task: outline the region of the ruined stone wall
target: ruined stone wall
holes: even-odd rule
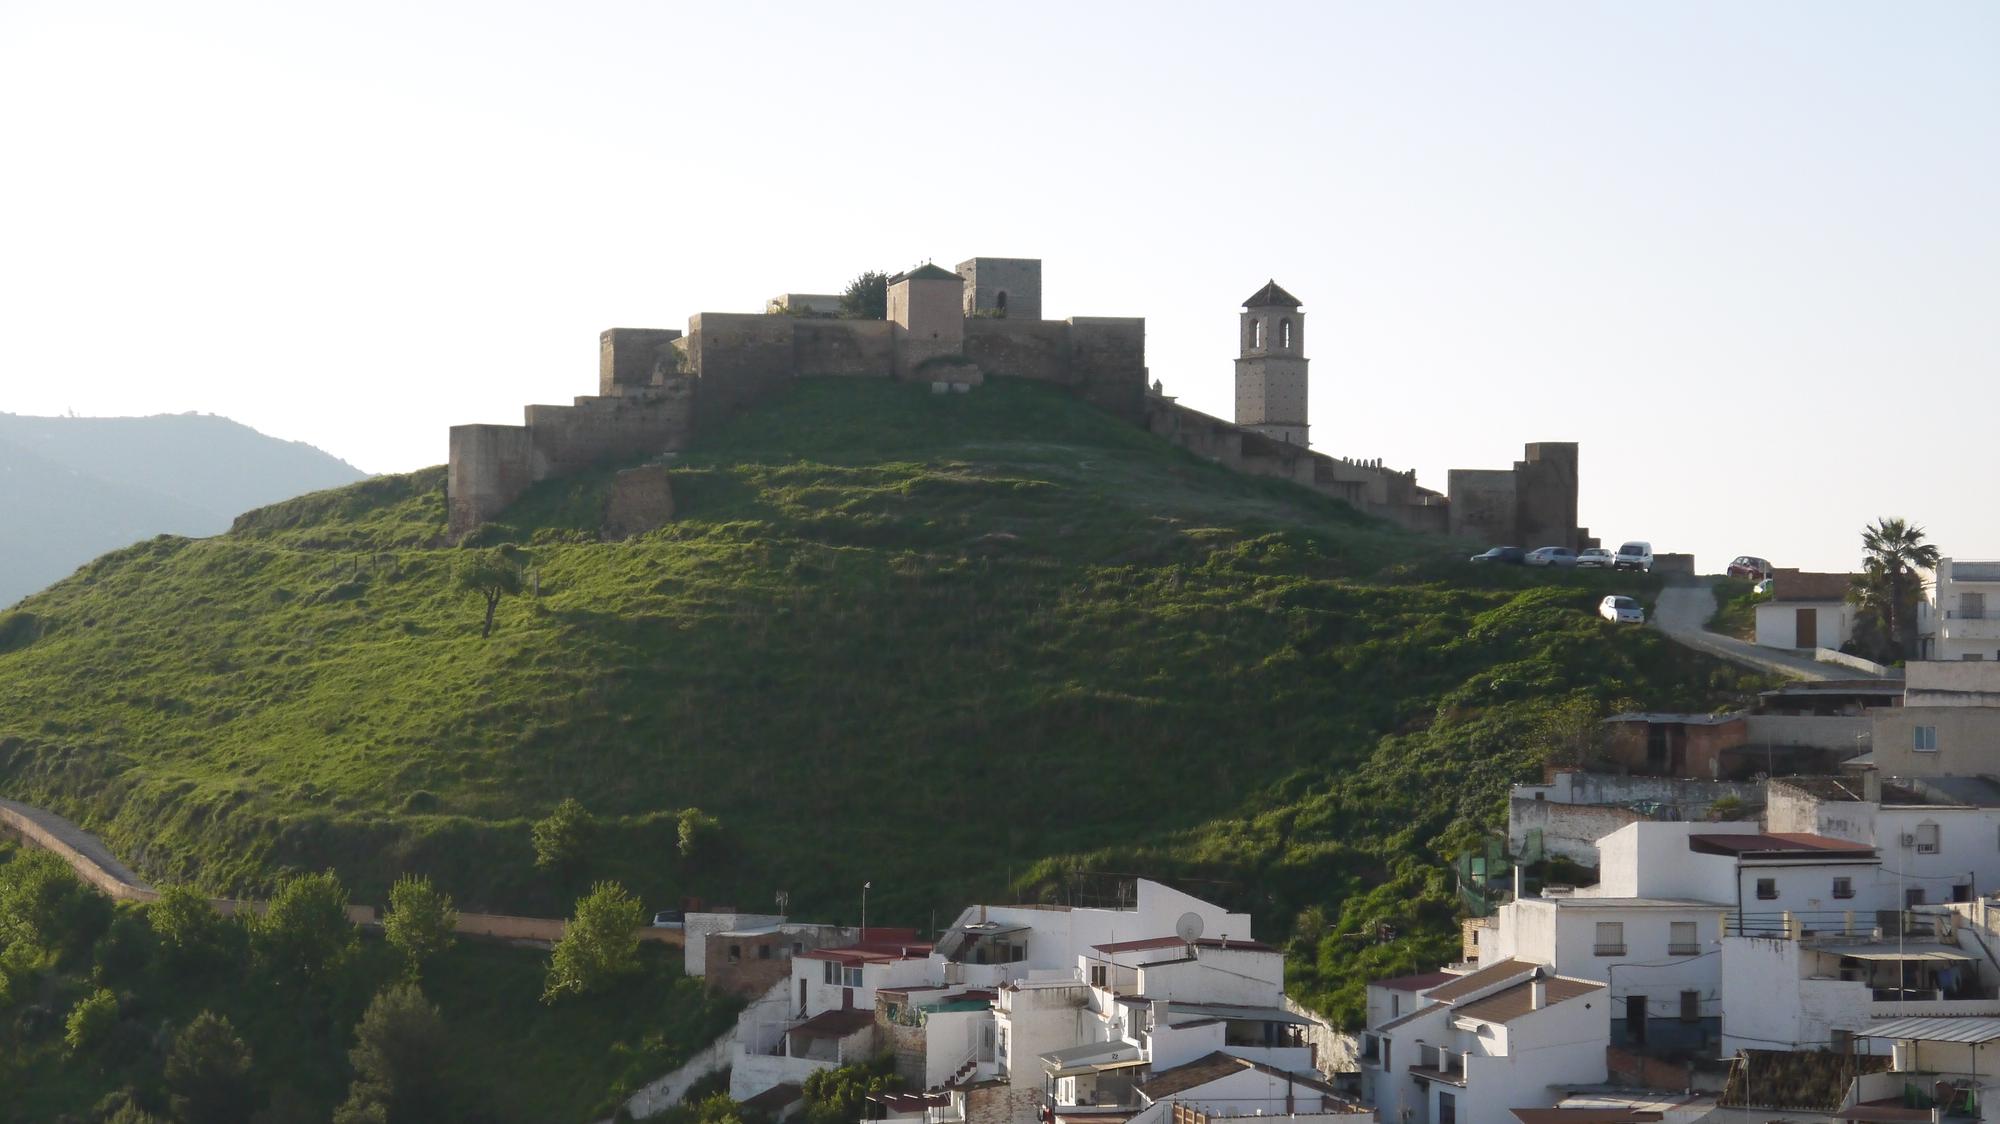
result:
[[[682,337],[681,331],[672,329],[648,329],[614,328],[600,333],[599,395],[610,396],[624,393],[627,389],[657,385],[679,373],[680,355],[674,343]]]
[[[1578,531],[1577,506],[1579,470],[1577,444],[1572,442],[1538,442],[1525,446],[1525,459],[1514,465],[1516,509],[1515,537],[1526,550],[1556,544],[1576,551],[1581,545]]]
[[[890,1018],[890,1008],[896,1008],[903,1017],[909,1017],[907,997],[901,994],[877,991],[875,1002],[876,1038],[892,1056],[896,1073],[903,1078],[908,1088],[918,1090],[927,1088],[927,1034],[923,1025],[907,1025]]]
[[[1473,540],[1485,546],[1500,545],[1528,545],[1516,541],[1516,474],[1511,470],[1452,469],[1448,474],[1449,530],[1450,535]]]
[[[689,319],[688,346],[690,363],[698,380],[698,407],[704,418],[718,421],[743,407],[771,395],[795,375],[795,328],[805,321],[789,316],[758,314],[699,313]]]
[[[1143,424],[1146,408],[1147,369],[1145,351],[1145,322],[1143,318],[1071,317],[1071,362],[1073,385],[1082,399],[1132,423]]]
[[[533,480],[573,473],[597,465],[644,458],[684,448],[693,432],[694,382],[685,376],[675,376],[671,381],[640,396],[602,397],[578,397],[571,406],[531,405],[526,408],[527,427],[533,450]]]
[[[455,537],[496,516],[521,495],[534,480],[531,436],[527,427],[478,424],[454,426],[450,429],[447,486],[448,529]]]
[[[893,372],[895,359],[893,325],[885,320],[847,320],[799,319],[794,321],[792,369],[798,377],[840,376],[889,378]]]
[[[1065,321],[1028,320],[1010,317],[1006,319],[977,318],[968,320],[965,327],[964,354],[989,375],[1019,378],[1068,385],[1072,382],[1071,351],[1071,325]]]

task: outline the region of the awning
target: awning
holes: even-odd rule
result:
[[[1137,1047],[1126,1043],[1092,1043],[1039,1055],[1049,1076],[1061,1077],[1103,1072],[1147,1064]]]
[[[2000,1040],[2000,1017],[1980,1016],[1913,1016],[1870,1025],[1868,1029],[1856,1032],[1857,1036],[1883,1039],[1982,1044]]]
[[[1872,961],[1972,961],[1976,958],[1960,950],[1946,946],[1930,944],[1912,944],[1899,947],[1883,944],[1850,946],[1827,946],[1819,950],[1825,953]]]

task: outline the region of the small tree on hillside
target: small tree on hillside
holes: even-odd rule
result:
[[[170,1092],[173,1115],[184,1124],[247,1124],[254,1104],[254,1091],[250,1081],[252,1055],[227,1018],[205,1010],[174,1037],[165,1062],[164,1075]]]
[[[424,961],[451,946],[459,916],[449,896],[436,889],[427,877],[405,876],[397,880],[390,892],[390,909],[383,922],[385,940],[403,955],[406,973],[413,979],[419,976]]]
[[[453,1105],[440,1075],[449,1056],[449,1039],[438,1009],[427,1001],[414,982],[391,985],[376,995],[355,1030],[356,1044],[348,1054],[355,1073],[347,1099],[334,1113],[333,1124],[419,1124],[452,1118]]]
[[[184,969],[210,966],[219,962],[224,953],[224,920],[209,899],[193,888],[185,885],[173,885],[161,890],[159,897],[146,907],[145,916],[158,939],[166,958],[176,966]]]
[[[292,975],[307,983],[322,981],[335,972],[358,943],[357,932],[347,913],[347,893],[336,875],[330,871],[315,875],[306,875],[285,880],[271,899],[255,930],[260,952],[270,966],[282,975]]]
[[[83,883],[60,857],[43,850],[23,850],[7,864],[7,877],[0,880],[0,949],[22,943],[66,957],[85,956],[111,924],[113,910],[110,901]]]
[[[691,807],[682,811],[678,818],[678,851],[684,859],[712,856],[721,840],[722,828],[720,819],[697,808]]]
[[[498,604],[503,596],[519,594],[522,588],[525,560],[518,550],[510,547],[487,549],[470,549],[460,555],[454,566],[453,579],[456,588],[478,594],[485,599],[485,609],[482,638],[490,637]]]
[[[578,800],[570,796],[558,804],[548,817],[536,822],[531,829],[536,866],[541,869],[565,875],[575,873],[586,861],[597,830],[596,821]]]
[[[1923,579],[1918,570],[1934,570],[1940,561],[1937,547],[1926,542],[1924,530],[1900,518],[1882,518],[1863,529],[1864,568],[1849,595],[1880,636],[1887,637],[1891,645],[1890,658],[1911,658],[1917,651],[1917,604],[1923,589]]]
[[[843,318],[881,320],[887,318],[887,276],[879,271],[866,271],[852,280],[841,295],[841,314]]]
[[[554,948],[543,995],[544,1002],[552,1003],[565,996],[587,994],[603,990],[619,978],[638,971],[638,930],[646,919],[641,903],[616,882],[599,882],[577,905],[575,914],[566,927],[564,935]]]
[[[116,1031],[119,1019],[118,1000],[110,990],[100,989],[80,1000],[73,1007],[65,1022],[65,1043],[71,1056],[87,1056],[104,1046]]]

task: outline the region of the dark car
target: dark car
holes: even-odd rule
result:
[[[1759,582],[1773,574],[1773,568],[1767,560],[1752,556],[1739,556],[1727,566],[1727,575],[1731,577],[1746,578],[1754,582]]]
[[[1526,565],[1526,553],[1522,548],[1515,546],[1497,546],[1483,553],[1470,557],[1472,563],[1498,563],[1516,565]]]

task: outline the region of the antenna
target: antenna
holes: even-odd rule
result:
[[[1191,945],[1195,943],[1201,935],[1204,929],[1204,923],[1199,914],[1191,911],[1183,914],[1178,920],[1175,927],[1176,935],[1184,942]]]

